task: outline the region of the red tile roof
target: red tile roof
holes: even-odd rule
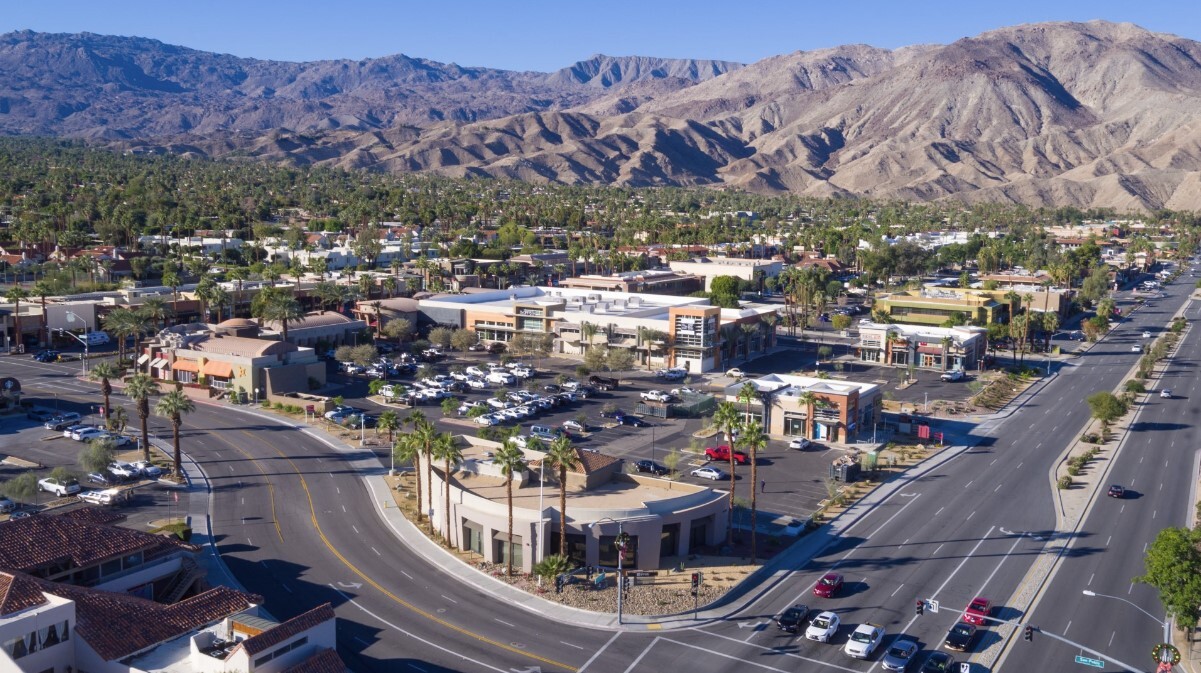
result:
[[[7,571],[32,572],[47,564],[68,561],[75,567],[88,567],[105,560],[123,557],[140,550],[149,558],[172,551],[181,550],[196,553],[199,547],[185,543],[175,538],[86,521],[86,515],[59,516],[38,515],[9,522],[0,527],[0,569]]]
[[[299,664],[286,669],[281,673],[346,673],[347,669],[334,649],[324,649]]]
[[[590,474],[622,460],[613,456],[593,451],[584,450],[577,447],[576,452],[579,461],[580,469],[584,474]]]
[[[26,576],[0,573],[0,618],[47,602],[38,584]]]
[[[327,603],[286,621],[258,635],[245,639],[236,646],[244,649],[253,656],[282,643],[292,637],[309,630],[323,623],[334,619],[335,615],[330,604]]]

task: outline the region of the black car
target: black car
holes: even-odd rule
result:
[[[649,460],[640,460],[635,463],[636,470],[641,473],[649,473],[655,476],[662,476],[666,475],[670,472],[668,468],[656,462]]]
[[[782,614],[777,617],[776,622],[779,629],[789,633],[797,633],[804,622],[806,622],[809,612],[809,608],[804,605],[795,605],[786,609]]]
[[[625,416],[625,412],[618,410],[611,411],[601,411],[601,418],[610,418],[617,419]]]
[[[634,416],[620,416],[615,419],[619,425],[635,427],[646,427],[647,423],[643,421],[639,418]]]
[[[956,660],[953,656],[945,652],[935,651],[930,654],[921,668],[919,673],[955,673]]]
[[[560,386],[555,384],[550,384],[543,386],[543,391],[550,393],[558,393],[562,390]]]
[[[966,622],[959,622],[949,631],[944,643],[944,646],[948,649],[959,651],[968,651],[974,642],[977,634],[977,626]]]
[[[60,353],[59,351],[51,350],[37,352],[33,357],[34,360],[42,363],[53,362],[58,360]]]

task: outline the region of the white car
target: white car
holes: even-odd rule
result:
[[[1172,397],[1172,393],[1171,389],[1162,389],[1159,394],[1160,398],[1171,399]]]
[[[567,420],[562,423],[562,427],[563,429],[575,432],[584,432],[585,429],[584,425],[577,421],[573,420]]]
[[[519,379],[527,379],[531,378],[535,375],[532,370],[527,368],[516,368],[511,371],[511,374]]]
[[[510,403],[504,400],[496,398],[489,398],[486,402],[486,404],[495,409],[505,409],[509,407]]]
[[[698,390],[694,389],[690,387],[682,387],[670,390],[671,395],[677,396],[686,395],[684,394],[693,395],[698,395],[703,394]]]
[[[478,367],[474,366],[470,366],[465,370],[467,375],[482,378],[487,374]]]
[[[859,624],[852,633],[844,648],[844,653],[853,658],[862,659],[868,658],[882,642],[885,632],[883,627],[869,623]]]
[[[695,477],[713,480],[716,481],[727,478],[729,476],[723,471],[714,467],[701,467],[691,471],[690,475]]]
[[[466,415],[472,408],[481,407],[486,407],[485,403],[478,401],[469,401],[461,404],[457,409],[457,413],[460,415]]]
[[[837,614],[827,611],[817,614],[810,623],[805,632],[805,639],[826,643],[830,642],[833,637],[837,632],[840,626],[840,620]]]
[[[102,439],[110,436],[109,433],[101,429],[92,427],[94,428],[85,428],[76,433],[72,433],[72,439],[83,442],[89,442],[96,439]]]
[[[74,439],[76,434],[88,429],[94,429],[95,426],[88,424],[74,424],[68,427],[67,427],[62,430],[62,437],[67,438]]]
[[[39,490],[49,492],[59,497],[76,494],[82,490],[80,485],[76,479],[68,479],[62,480],[52,477],[48,477],[38,481]]]
[[[90,504],[99,505],[111,505],[123,499],[122,492],[118,489],[106,489],[102,490],[91,490],[77,494],[79,499]]]
[[[136,468],[145,476],[149,478],[156,479],[162,475],[162,469],[148,461],[137,461],[131,464]]]
[[[487,382],[499,385],[514,385],[516,382],[516,378],[510,374],[500,371],[493,371],[484,378]]]
[[[465,382],[469,379],[469,375],[465,372],[451,372],[450,376],[453,380],[458,381]]]
[[[516,446],[523,449],[527,448],[529,440],[528,436],[519,434],[512,437],[511,440]]]
[[[790,441],[788,447],[791,449],[804,450],[810,447],[812,443],[808,438],[798,437]]]
[[[493,415],[489,414],[486,414],[479,416],[475,419],[477,424],[486,427],[497,425],[497,419]]]
[[[1148,331],[1144,331],[1142,334],[1142,338],[1146,339],[1151,338],[1152,334]]]
[[[731,368],[725,372],[725,375],[732,378],[739,379],[743,378],[745,375],[741,369],[737,368]]]
[[[671,394],[656,390],[651,390],[649,391],[645,391],[640,394],[641,399],[645,401],[662,402],[669,402],[672,398]]]
[[[1131,352],[1142,353],[1143,351],[1143,346],[1139,345],[1132,345],[1131,348]]]
[[[121,461],[114,461],[108,465],[108,471],[117,476],[128,479],[139,477],[142,471],[129,463]]]
[[[474,390],[484,390],[488,388],[488,384],[484,381],[480,379],[476,378],[472,378],[467,381],[468,387]]]

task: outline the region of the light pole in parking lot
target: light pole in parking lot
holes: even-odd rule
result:
[[[1170,622],[1166,619],[1162,621],[1149,612],[1130,600],[1116,596],[1102,594],[1085,588],[1082,592],[1084,596],[1106,598],[1120,601],[1128,604],[1141,612],[1163,627],[1163,643],[1171,643],[1170,634]]]

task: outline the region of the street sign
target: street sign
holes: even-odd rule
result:
[[[1079,655],[1075,655],[1075,663],[1081,664],[1097,668],[1105,668],[1105,662],[1100,660],[1090,658]]]
[[[937,614],[939,610],[939,601],[932,599],[926,599],[927,606],[931,613]]]

